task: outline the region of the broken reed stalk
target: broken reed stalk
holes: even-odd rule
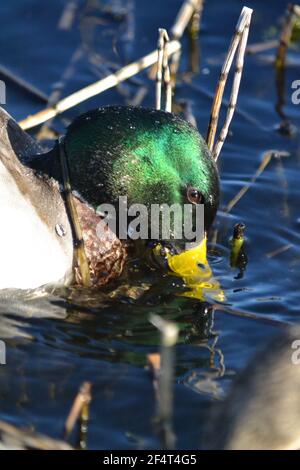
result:
[[[161,368],[159,376],[158,393],[159,397],[158,406],[158,413],[161,429],[164,449],[174,449],[175,445],[175,436],[172,428],[173,406],[173,390],[174,368],[174,345],[176,344],[178,336],[178,328],[176,324],[165,320],[158,315],[152,314],[150,318],[151,323],[161,332]]]
[[[189,55],[190,69],[193,74],[199,73],[200,67],[200,56],[199,37],[200,27],[204,4],[204,0],[198,0],[197,7],[196,7],[188,26],[189,46]]]
[[[227,136],[230,124],[232,120],[236,107],[239,90],[241,79],[244,63],[244,58],[248,37],[252,11],[248,14],[248,20],[245,25],[241,38],[237,54],[236,67],[233,84],[229,105],[224,125],[221,131],[216,144],[213,150],[213,157],[215,161],[217,161],[223,145]]]
[[[170,70],[168,62],[168,51],[169,37],[167,32],[165,29],[159,28],[158,51],[157,67],[156,82],[156,109],[160,110],[162,106],[162,89],[164,85],[166,91],[165,102],[165,111],[170,112],[172,111],[172,88],[170,76]]]
[[[172,87],[174,89],[176,84],[177,74],[179,69],[181,57],[181,53],[182,53],[181,49],[173,55],[171,59],[170,67],[170,71]]]
[[[276,104],[276,109],[280,117],[283,121],[280,126],[283,131],[288,132],[290,126],[289,121],[284,111],[285,99],[285,72],[286,56],[288,47],[290,43],[292,34],[296,21],[297,17],[300,17],[300,7],[296,5],[290,4],[288,7],[284,24],[283,25],[279,41],[279,45],[277,51],[275,63],[276,71],[276,84],[277,88],[278,100]]]
[[[210,118],[207,135],[207,143],[216,161],[218,157],[228,131],[229,126],[234,113],[238,94],[242,71],[244,54],[248,37],[249,27],[253,10],[244,6],[237,24],[234,36],[232,38],[228,52],[222,68],[220,76],[212,106]],[[216,146],[214,146],[216,132],[217,130],[219,115],[223,95],[229,72],[231,68],[234,57],[236,52],[238,48],[237,62],[236,69],[228,111],[225,122]]]
[[[91,401],[91,392],[92,384],[89,382],[84,382],[81,386],[78,393],[75,398],[72,406],[68,416],[65,423],[64,432],[64,436],[66,440],[71,434],[78,419],[80,420],[80,432],[83,422],[86,427],[89,413],[89,405]],[[84,448],[84,444],[81,437],[79,438],[81,444]]]
[[[172,38],[177,39],[181,38],[183,34],[193,15],[201,3],[203,3],[203,0],[186,0],[179,11],[174,23],[170,31]]]
[[[203,11],[204,4],[204,0],[198,0],[193,14],[191,19],[189,23],[189,28],[188,28],[191,35],[198,38],[200,29],[200,25]]]
[[[143,70],[149,67],[157,62],[157,52],[156,50],[137,61],[122,68],[118,71],[76,92],[61,100],[54,106],[39,112],[34,115],[30,116],[19,123],[22,129],[26,130],[41,124],[50,119],[51,119],[69,109],[104,91],[114,87]],[[169,56],[177,52],[178,52],[181,46],[178,40],[174,40],[169,43],[167,54]]]
[[[180,39],[185,31],[189,24],[191,24],[191,30],[195,32],[199,30],[204,0],[186,0],[183,4],[177,16],[174,24],[170,31],[171,39]],[[172,56],[170,68],[172,85],[174,89],[177,73],[179,68],[181,56],[181,50],[180,50]]]
[[[156,81],[156,109],[159,110],[161,109],[162,85],[163,73],[163,58],[165,41],[164,40],[164,34],[165,30],[163,29],[159,29],[158,50],[157,66]]]
[[[246,50],[246,53],[252,54],[256,54],[268,50],[272,49],[277,48],[276,65],[281,67],[285,62],[285,53],[290,41],[293,28],[295,24],[294,19],[295,21],[296,17],[300,18],[300,6],[295,4],[290,4],[287,9],[286,19],[285,19],[279,40],[275,39],[264,42],[256,43],[249,45]]]
[[[300,19],[300,6],[296,5],[290,4],[287,11],[286,19],[283,26],[282,31],[280,36],[279,45],[276,58],[276,67],[281,68],[285,66],[286,51],[289,45],[296,20],[298,16]]]
[[[172,112],[172,87],[170,71],[168,59],[168,52],[169,38],[167,33],[165,30],[165,44],[163,56],[163,61],[164,79],[165,91],[166,95],[165,102],[165,111],[168,112]]]

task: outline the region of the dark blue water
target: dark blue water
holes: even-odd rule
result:
[[[259,319],[263,316],[285,322],[299,323],[299,283],[300,251],[299,246],[300,108],[291,102],[291,82],[300,78],[299,42],[289,52],[286,74],[284,111],[295,129],[291,137],[277,131],[281,120],[275,108],[278,99],[275,82],[274,49],[247,56],[236,113],[220,159],[220,172],[222,180],[222,202],[215,228],[218,232],[211,264],[232,308],[257,314],[257,321],[229,315],[222,308],[205,316],[201,302],[176,297],[167,279],[162,289],[160,275],[132,273],[130,281],[135,286],[150,282],[155,286],[137,301],[118,295],[112,299],[108,290],[94,294],[71,290],[61,296],[55,295],[27,299],[15,297],[0,301],[0,337],[7,342],[7,366],[0,366],[0,418],[16,424],[29,426],[55,437],[60,437],[64,422],[79,386],[84,379],[94,382],[88,438],[88,448],[155,448],[161,445],[154,426],[155,402],[149,373],[145,368],[147,354],[158,350],[159,335],[149,321],[149,314],[154,312],[179,323],[180,337],[176,351],[174,425],[178,448],[194,448],[198,446],[207,416],[207,403],[213,406],[216,398],[226,392],[234,376],[278,327]],[[104,76],[115,68],[152,50],[156,43],[158,26],[171,27],[182,0],[152,0],[150,9],[147,0],[100,2],[125,10],[132,5],[132,15],[127,22],[95,9],[83,10],[84,2],[78,2],[80,10],[70,31],[57,30],[57,26],[66,2],[62,0],[39,2],[35,0],[16,0],[1,3],[0,63],[50,96],[73,54],[83,42],[88,51],[75,63],[75,71],[62,88],[62,97]],[[189,101],[201,132],[205,135],[211,104],[211,98],[234,27],[244,2],[211,0],[205,4],[200,39],[201,57],[200,74],[179,83],[175,98]],[[132,99],[141,84],[149,88],[142,105],[154,106],[154,84],[142,73],[135,81],[104,93],[68,112],[54,122],[54,129],[61,131],[73,117],[93,107],[108,104],[126,104]],[[285,1],[268,2],[251,1],[246,5],[255,9],[248,44],[276,38],[286,5]],[[7,80],[7,110],[18,120],[43,108],[45,103]],[[237,270],[229,267],[229,239],[236,221],[243,221],[247,226],[247,266],[241,278],[237,279]],[[288,157],[273,158],[267,168],[228,216],[222,211],[243,185],[249,181],[259,166],[265,153],[271,150],[288,152]],[[217,350],[212,365],[209,349],[217,335]],[[187,44],[185,40],[182,73],[188,68]],[[218,377],[220,361],[225,363],[225,373]],[[285,251],[275,252],[285,246]]]

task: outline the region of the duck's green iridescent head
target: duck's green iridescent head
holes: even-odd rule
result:
[[[146,205],[148,207],[152,204],[171,204],[203,203],[205,210],[205,230],[209,228],[216,214],[219,198],[219,181],[217,168],[202,137],[192,125],[174,114],[142,108],[120,107],[104,107],[87,113],[76,119],[70,126],[66,135],[65,144],[69,162],[72,187],[78,190],[85,200],[95,207],[103,203],[117,204],[119,196],[127,196],[129,205],[137,203]]]

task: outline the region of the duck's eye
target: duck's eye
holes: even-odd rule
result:
[[[187,197],[189,202],[193,204],[198,204],[202,202],[203,202],[203,196],[201,192],[195,188],[191,187],[190,186],[187,190]]]

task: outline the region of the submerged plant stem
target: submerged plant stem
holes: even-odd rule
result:
[[[153,314],[150,318],[151,323],[157,328],[158,328],[161,334],[161,367],[159,376],[158,391],[158,415],[162,437],[163,447],[166,449],[174,449],[175,445],[175,437],[172,426],[173,410],[173,391],[174,369],[174,347],[177,341],[178,335],[178,328],[176,324],[168,321],[166,321],[159,316]]]

